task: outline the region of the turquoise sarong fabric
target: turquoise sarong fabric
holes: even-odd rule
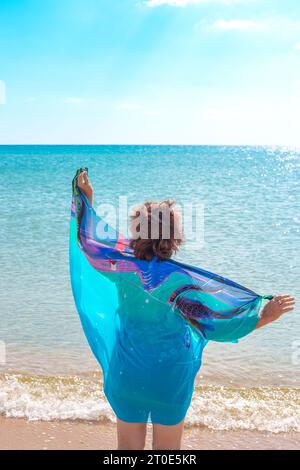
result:
[[[150,262],[135,258],[127,241],[98,216],[86,197],[77,186],[78,171],[73,181],[73,193],[70,229],[70,271],[73,294],[84,332],[91,348],[103,371],[104,392],[116,415],[126,422],[146,422],[150,420],[154,423],[169,425],[177,424],[184,418],[192,398],[195,377],[200,367],[203,349],[209,340],[235,342],[255,329],[258,321],[260,308],[263,297],[234,282],[207,271],[172,260],[161,261],[154,257]]]

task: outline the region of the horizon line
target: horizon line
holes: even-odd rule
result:
[[[17,146],[64,146],[111,146],[157,146],[177,146],[184,146],[205,147],[264,147],[300,147],[300,144],[238,144],[185,144],[160,144],[128,143],[125,144],[121,143],[103,143],[99,144],[91,143],[78,144],[66,143],[65,144],[59,143],[51,143],[47,144],[33,143],[27,144],[29,143],[0,143],[0,147]]]

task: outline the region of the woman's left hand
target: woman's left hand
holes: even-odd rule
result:
[[[89,179],[88,175],[86,171],[83,172],[78,175],[78,186],[88,199],[91,205],[93,204],[93,197],[94,193],[93,188]]]

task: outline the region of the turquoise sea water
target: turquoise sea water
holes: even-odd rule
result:
[[[1,282],[0,299],[0,340],[6,345],[6,362],[0,365],[2,389],[8,390],[4,398],[0,395],[0,411],[18,415],[43,417],[32,390],[36,390],[38,380],[57,401],[56,389],[64,395],[65,380],[74,392],[74,403],[78,401],[77,391],[82,390],[82,379],[90,383],[92,396],[97,365],[90,353],[75,310],[70,288],[68,269],[68,236],[72,178],[77,167],[88,165],[95,192],[95,206],[104,203],[118,204],[118,196],[127,196],[130,205],[147,199],[175,198],[179,204],[200,202],[204,204],[205,245],[201,248],[183,249],[179,255],[180,259],[233,279],[261,294],[292,293],[298,300],[300,296],[300,193],[300,149],[273,147],[118,146],[0,146],[0,165],[1,177],[0,210],[1,214],[0,235]],[[298,305],[293,314],[288,314],[273,325],[259,330],[237,344],[209,344],[204,354],[203,367],[198,378],[199,385],[211,387],[205,393],[227,387],[224,399],[231,403],[228,390],[235,391],[240,400],[243,386],[250,390],[252,403],[257,403],[252,391],[263,387],[270,391],[277,404],[288,393],[296,393],[295,403],[300,401],[295,388],[300,386],[300,310]],[[96,404],[82,402],[82,408],[87,415]],[[194,425],[197,413],[195,409],[191,421]],[[28,402],[36,411],[28,411]],[[82,417],[80,409],[74,417]],[[282,395],[274,397],[275,390]],[[204,409],[204,401],[198,405]]]

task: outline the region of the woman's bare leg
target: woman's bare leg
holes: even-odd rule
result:
[[[184,426],[184,419],[178,424],[173,426],[169,426],[157,424],[153,424],[153,439],[152,444],[153,450],[179,450],[181,446],[181,442]]]
[[[146,433],[147,427],[145,423],[129,423],[121,420],[117,418],[117,428],[118,446],[118,450],[143,450],[145,446]]]

